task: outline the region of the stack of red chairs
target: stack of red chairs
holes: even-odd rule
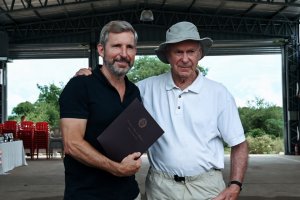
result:
[[[13,133],[13,135],[14,139],[18,139],[19,138],[18,133],[18,126],[17,121],[11,120],[7,120],[9,121],[5,121],[3,125],[3,128],[2,133]]]
[[[47,160],[49,157],[49,136],[50,138],[49,129],[49,124],[46,122],[36,122],[35,126],[34,135],[34,146],[37,150],[37,159],[39,154],[39,149],[44,149],[46,150],[46,154]]]
[[[22,123],[21,121],[20,128],[18,134],[19,139],[21,139],[23,141],[24,149],[29,149],[30,151],[30,155],[32,160],[33,158],[35,149],[34,148],[34,122],[30,121],[23,121]]]

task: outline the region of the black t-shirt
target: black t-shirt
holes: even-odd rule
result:
[[[78,76],[71,79],[65,87],[59,99],[60,109],[60,118],[74,118],[87,119],[87,124],[84,139],[100,152],[105,155],[103,149],[97,140],[97,138],[110,123],[136,98],[141,99],[138,88],[125,77],[126,87],[125,95],[122,103],[120,97],[116,89],[112,87],[99,68],[95,68],[90,76]],[[131,200],[137,197],[139,190],[137,183],[134,176],[126,177],[117,177],[105,171],[91,167],[85,165],[68,155],[64,157],[65,175],[65,200],[103,200]]]

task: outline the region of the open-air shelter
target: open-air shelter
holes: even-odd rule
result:
[[[145,55],[153,54],[153,49],[165,39],[165,31],[173,24],[179,21],[191,21],[197,26],[202,37],[209,36],[215,41],[209,55],[230,55],[269,54],[280,53],[282,57],[283,108],[285,149],[285,154],[294,154],[294,145],[299,142],[300,97],[299,32],[300,0],[187,0],[183,1],[177,0],[71,0],[0,0],[0,44],[1,92],[0,99],[1,103],[0,112],[1,122],[6,121],[7,115],[7,62],[16,59],[61,58],[88,58],[91,66],[95,66],[98,62],[96,47],[99,33],[103,25],[112,20],[125,20],[131,23],[139,34],[138,55]],[[143,16],[140,14],[145,11]]]

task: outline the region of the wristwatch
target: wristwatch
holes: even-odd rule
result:
[[[228,183],[228,187],[233,184],[238,185],[240,187],[240,191],[242,191],[242,186],[243,184],[239,181],[233,180]]]

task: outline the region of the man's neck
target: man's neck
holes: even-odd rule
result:
[[[195,72],[192,76],[188,77],[173,77],[174,82],[176,86],[180,88],[182,90],[183,90],[190,86],[197,77],[198,75],[198,71],[195,71]]]
[[[125,79],[123,78],[126,76],[117,76],[112,73],[107,67],[103,66],[100,69],[100,70],[102,73],[111,84],[111,85],[115,86],[116,85],[123,84],[125,83]]]
[[[111,73],[111,71],[104,66],[103,66],[99,69],[113,87],[117,90],[120,96],[122,102],[125,94],[126,87],[125,82],[125,76],[117,76]]]

